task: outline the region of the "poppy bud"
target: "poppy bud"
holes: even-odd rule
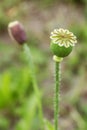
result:
[[[11,38],[15,40],[21,45],[27,41],[26,34],[23,26],[20,22],[16,21],[9,23],[8,28],[9,36],[10,34]]]
[[[63,57],[61,58],[68,56],[71,52],[73,48],[73,45],[74,47],[77,42],[76,37],[71,31],[70,33],[67,29],[63,29],[61,28],[59,29],[54,29],[53,33],[52,31],[51,33],[51,37],[50,35],[51,41],[50,47],[54,55],[56,55],[58,57]]]

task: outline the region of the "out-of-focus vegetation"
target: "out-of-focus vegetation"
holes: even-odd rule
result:
[[[86,55],[87,49],[87,0],[1,0],[0,3],[0,130],[39,130],[41,127],[40,121],[38,113],[38,105],[33,88],[29,67],[28,67],[21,49],[22,48],[13,43],[8,36],[7,31],[7,26],[10,21],[17,20],[21,21],[24,25],[27,33],[28,40],[28,44],[30,47],[34,62],[36,75],[38,82],[38,86],[42,93],[42,103],[45,122],[45,130],[53,130],[53,86],[54,88],[53,79],[53,71],[54,67],[53,64],[52,57],[49,46],[50,41],[49,36],[51,31],[56,27],[61,28],[59,27],[69,28],[77,37],[78,43],[71,55],[62,62],[61,100],[60,103],[60,130],[87,130],[87,87],[86,83],[87,75],[87,53]]]

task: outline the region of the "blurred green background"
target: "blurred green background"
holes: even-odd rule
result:
[[[29,68],[25,61],[25,57],[24,56],[21,48],[15,42],[11,40],[8,34],[7,29],[8,24],[10,21],[19,20],[24,26],[27,33],[28,40],[28,44],[30,47],[35,66],[35,70],[37,78],[39,88],[42,94],[42,106],[45,120],[48,120],[45,127],[45,130],[53,130],[52,127],[54,120],[53,112],[54,112],[53,106],[54,88],[54,63],[52,59],[52,55],[49,48],[50,42],[50,32],[55,28],[67,28],[74,33],[77,37],[78,43],[74,49],[70,56],[64,59],[61,65],[62,76],[61,83],[61,89],[60,96],[61,94],[60,107],[60,115],[59,124],[60,130],[87,130],[87,82],[86,84],[87,76],[87,0],[0,0],[0,130],[41,130],[41,126],[40,121],[38,114],[38,107],[37,102],[33,88],[30,72]]]

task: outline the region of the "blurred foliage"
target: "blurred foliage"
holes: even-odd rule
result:
[[[4,1],[0,1],[0,31],[6,31],[8,23],[13,19],[19,15],[19,12],[16,11],[19,6],[19,5],[22,0],[2,0]]]
[[[40,122],[40,120],[38,116],[38,103],[37,99],[33,90],[32,81],[29,69],[29,67],[26,63],[25,57],[23,52],[21,52],[21,47],[19,53],[15,54],[17,48],[14,47],[14,48],[10,45],[9,47],[7,43],[7,45],[2,42],[0,44],[0,52],[1,56],[0,61],[0,67],[1,71],[0,78],[0,115],[1,113],[0,120],[0,128],[4,130],[9,130],[12,124],[14,125],[12,127],[16,130],[27,130],[32,128],[37,130],[41,127]],[[40,49],[37,49],[33,46],[31,46],[33,59],[36,65],[35,68],[36,72],[39,73],[39,66],[41,66],[46,63],[46,59],[47,59],[43,52],[42,53]],[[34,120],[36,117],[36,121]],[[37,120],[37,124],[36,126],[36,122]],[[35,125],[35,126],[33,125],[34,123]],[[37,66],[38,64],[38,68]],[[6,66],[3,66],[4,65]],[[37,128],[36,127],[37,125]]]
[[[9,126],[8,127],[9,129],[11,124],[5,123],[9,121],[9,123],[12,123],[10,122],[12,119],[14,123],[14,120],[17,120],[17,118],[21,117],[20,114],[21,113],[23,113],[21,109],[22,109],[22,106],[25,106],[26,103],[29,102],[28,98],[32,93],[32,86],[30,77],[28,69],[24,67],[25,68],[15,69],[15,68],[9,71],[7,71],[3,72],[0,76],[0,112],[2,116],[0,118],[2,121],[2,117],[3,115],[3,120],[7,120],[3,122]],[[6,129],[7,130],[7,128],[3,128],[4,126],[4,124],[1,124],[0,127],[2,127],[2,129]],[[26,110],[27,108],[28,107],[30,106],[26,106]],[[31,113],[33,114],[32,111]],[[33,103],[35,103],[34,101]],[[12,118],[13,116],[13,120]]]
[[[79,71],[82,65],[85,64],[86,66],[87,57],[87,53],[86,55],[87,49],[87,28],[86,24],[83,25],[75,24],[72,26],[70,27],[72,28],[70,28],[73,33],[74,31],[74,33],[77,37],[78,43],[79,43],[76,50],[74,54],[75,55],[76,52],[76,56],[73,56],[70,60],[70,62],[68,64],[71,69],[72,69],[72,73],[75,74],[79,74],[80,71]]]

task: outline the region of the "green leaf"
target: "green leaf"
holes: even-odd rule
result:
[[[1,82],[0,87],[0,107],[4,106],[8,104],[8,106],[11,100],[11,76],[9,72],[5,72],[1,77],[1,81],[0,82]]]
[[[29,130],[30,129],[35,115],[38,102],[36,97],[35,94],[32,94],[29,98],[25,103],[23,107],[21,108],[23,109],[20,109],[22,117],[21,119],[16,126],[16,129],[14,130]]]
[[[45,129],[48,130],[54,130],[54,128],[52,124],[47,120],[45,119],[44,121],[45,125]]]

